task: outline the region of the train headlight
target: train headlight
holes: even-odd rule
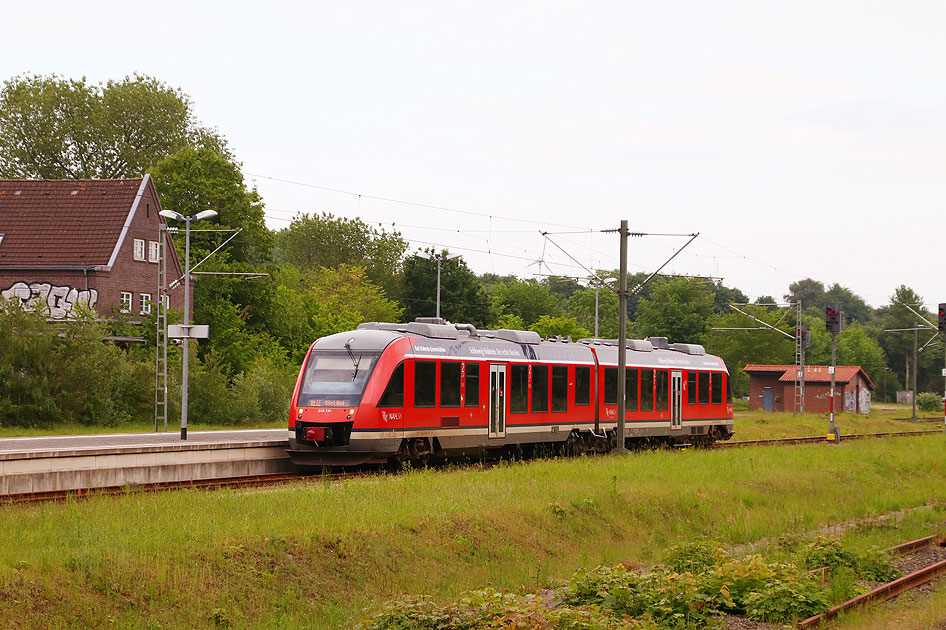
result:
[[[348,412],[349,416],[353,415],[355,413],[355,409],[349,409]]]

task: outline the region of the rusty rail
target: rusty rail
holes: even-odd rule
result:
[[[189,488],[204,489],[259,487],[274,485],[307,479],[318,480],[334,480],[351,477],[354,473],[338,473],[327,475],[307,475],[299,473],[276,473],[276,474],[197,480],[189,480],[96,488],[85,488],[4,495],[0,497],[0,505],[7,504],[59,501],[69,499],[81,499],[99,495],[115,495]]]
[[[827,442],[827,438],[823,436],[809,436],[805,437],[761,439],[757,440],[749,440],[729,442],[716,442],[712,448],[733,448],[747,446],[755,446],[781,444],[798,444]],[[865,434],[842,435],[840,441],[871,438],[904,437],[933,434],[943,434],[941,430],[923,430]]]
[[[834,607],[825,612],[807,619],[798,623],[797,628],[802,629],[816,627],[845,611],[879,602],[885,601],[911,589],[926,583],[937,577],[946,573],[946,560],[935,564],[888,583]]]

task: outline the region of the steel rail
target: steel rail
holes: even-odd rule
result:
[[[836,617],[841,613],[857,607],[861,607],[888,600],[900,594],[930,581],[941,575],[946,574],[946,560],[944,560],[888,583],[836,606],[823,613],[811,617],[798,623],[797,628],[802,629],[820,627],[823,623]]]
[[[827,438],[823,436],[808,436],[804,437],[763,439],[727,442],[715,442],[711,448],[733,448],[747,446],[759,446],[779,444],[798,444],[828,442]],[[942,434],[941,430],[923,430],[919,431],[909,431],[863,434],[841,435],[841,441],[871,438],[902,437],[931,434]]]

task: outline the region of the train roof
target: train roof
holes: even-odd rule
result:
[[[342,349],[346,343],[351,343],[353,349],[370,349],[381,350],[394,340],[404,337],[418,337],[407,355],[419,358],[472,358],[511,361],[546,361],[553,362],[594,363],[596,354],[601,365],[617,365],[618,353],[617,339],[583,339],[576,342],[569,338],[556,337],[543,339],[533,331],[511,330],[478,330],[470,324],[452,324],[440,318],[419,318],[415,322],[403,323],[370,322],[359,325],[358,330],[329,336],[319,341],[319,348]],[[627,340],[627,366],[672,367],[726,370],[725,365],[719,357],[706,354],[702,346],[694,344],[668,343],[667,338],[654,337],[644,340]]]

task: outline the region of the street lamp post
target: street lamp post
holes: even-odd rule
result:
[[[215,216],[218,212],[211,210],[202,211],[192,216],[186,216],[171,210],[161,210],[160,215],[166,218],[185,222],[185,258],[184,281],[184,313],[183,318],[185,329],[190,323],[189,299],[190,271],[189,257],[190,243],[190,225],[192,221],[197,221]],[[189,338],[185,335],[182,360],[182,394],[181,417],[181,440],[187,440],[188,394],[188,370],[189,348]]]
[[[436,306],[436,317],[440,319],[441,288],[441,268],[443,262],[455,259],[460,258],[461,254],[447,254],[445,253],[439,256],[435,256],[431,255],[431,259],[437,261],[437,283]]]

